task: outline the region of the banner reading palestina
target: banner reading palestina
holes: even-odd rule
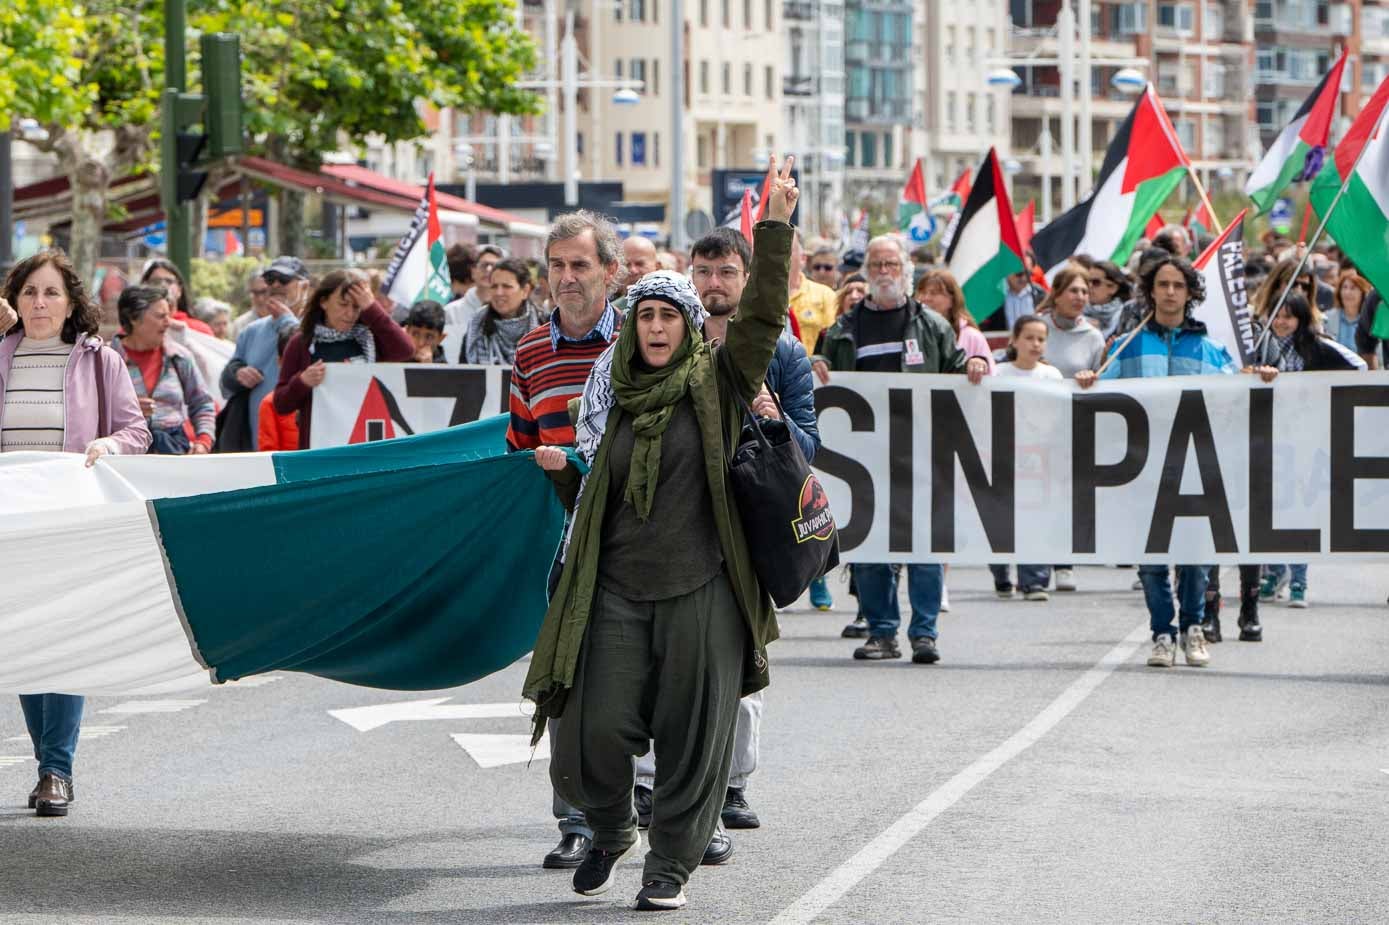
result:
[[[1105,381],[1085,392],[1072,384],[997,378],[975,387],[960,376],[840,374],[815,392],[822,446],[812,461],[829,496],[845,562],[1078,563],[1227,564],[1366,558],[1389,562],[1389,373],[1302,373],[1282,375],[1270,386],[1248,375]]]

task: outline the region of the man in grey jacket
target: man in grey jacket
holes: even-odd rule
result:
[[[258,411],[263,398],[273,390],[278,379],[280,334],[296,327],[307,303],[310,290],[309,274],[302,260],[292,256],[281,256],[273,261],[260,275],[269,287],[266,316],[252,323],[238,336],[235,352],[223,371],[219,385],[224,398],[230,400],[238,394],[249,390],[248,403],[249,434],[246,445],[256,447],[258,436]]]

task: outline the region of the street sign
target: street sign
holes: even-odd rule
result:
[[[745,189],[752,189],[753,210],[755,215],[767,172],[765,168],[760,170],[754,169],[713,169],[712,174],[712,215],[715,222],[738,227],[741,203]],[[799,184],[800,170],[794,167],[792,174]],[[791,218],[792,223],[796,223],[798,208]]]
[[[1291,201],[1286,198],[1278,198],[1269,210],[1269,225],[1276,233],[1284,235],[1291,233],[1293,210]]]

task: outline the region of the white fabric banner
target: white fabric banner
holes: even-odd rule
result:
[[[314,448],[337,446],[435,431],[509,411],[510,367],[431,364],[346,364],[330,364],[323,383],[314,391],[310,446]]]
[[[1074,384],[995,378],[973,387],[963,376],[839,374],[816,392],[822,447],[815,460],[839,527],[843,562],[1232,564],[1319,562],[1330,557],[1389,560],[1389,373],[1303,373],[1282,375],[1270,386],[1249,375],[1108,381],[1082,393]]]

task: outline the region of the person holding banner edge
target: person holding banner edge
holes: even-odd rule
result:
[[[1115,346],[1099,372],[1082,370],[1074,377],[1082,390],[1092,387],[1099,378],[1111,379],[1220,374],[1234,374],[1238,368],[1223,344],[1208,336],[1205,324],[1192,317],[1193,309],[1205,299],[1202,275],[1184,258],[1166,252],[1143,266],[1139,281],[1139,300],[1152,307],[1141,325]],[[1180,642],[1187,666],[1198,667],[1209,665],[1210,657],[1202,627],[1210,565],[1177,565],[1176,570]],[[1174,611],[1169,565],[1139,565],[1139,573],[1149,613],[1154,646],[1146,662],[1150,667],[1172,667],[1175,663],[1178,634],[1172,626]]]
[[[966,373],[974,384],[988,374],[990,362],[985,356],[968,356],[959,347],[950,323],[911,298],[911,263],[904,245],[894,236],[881,236],[869,242],[864,267],[868,274],[869,294],[861,303],[845,312],[824,335],[822,351],[811,363],[819,381],[828,383],[830,370],[905,373]],[[896,636],[901,620],[892,565],[884,564],[855,564],[853,573],[870,638],[853,652],[854,659],[874,661],[901,658]],[[938,661],[937,624],[944,582],[943,567],[938,563],[909,563],[907,567],[912,616],[908,631],[915,664],[932,664]]]

